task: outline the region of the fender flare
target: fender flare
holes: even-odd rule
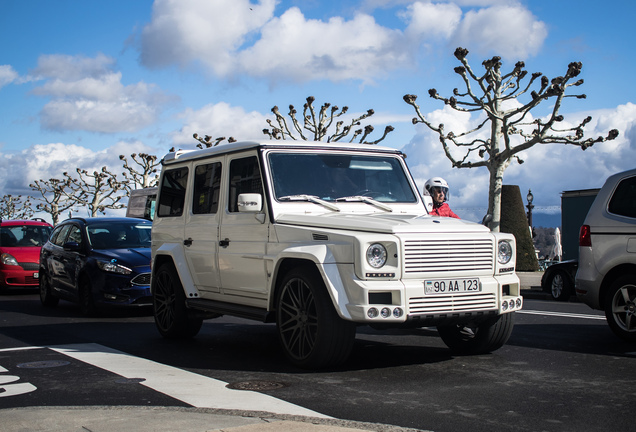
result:
[[[183,248],[180,244],[172,243],[163,243],[153,254],[152,278],[154,278],[156,267],[155,263],[159,257],[170,257],[173,264],[179,276],[186,296],[186,298],[199,298],[201,293],[196,289],[188,267]],[[151,290],[153,286],[151,281]]]
[[[309,261],[314,263],[320,274],[337,313],[343,319],[351,320],[352,318],[348,311],[347,305],[349,302],[346,292],[345,287],[338,268],[338,264],[345,264],[337,262],[329,246],[325,244],[317,245],[304,245],[294,246],[286,249],[272,259],[274,271],[271,279],[269,293],[269,304],[273,306],[275,300],[274,295],[281,265],[287,259],[293,259]]]

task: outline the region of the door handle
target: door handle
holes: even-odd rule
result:
[[[191,238],[189,238],[185,240],[184,239],[183,244],[187,247],[188,247],[192,245],[193,241],[193,239]]]
[[[229,246],[230,241],[227,237],[226,239],[219,241],[219,246],[225,248]]]

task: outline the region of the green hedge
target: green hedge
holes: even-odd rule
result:
[[[515,236],[517,249],[516,266],[516,271],[538,271],[538,264],[534,246],[530,232],[526,213],[521,195],[519,186],[515,185],[503,185],[502,192],[501,220],[500,231],[513,234]]]

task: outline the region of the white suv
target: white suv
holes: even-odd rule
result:
[[[514,312],[522,308],[519,279],[515,273],[515,240],[511,234],[493,233],[482,225],[456,219],[429,216],[401,152],[393,149],[369,145],[298,142],[238,142],[201,150],[172,152],[164,157],[152,234],[152,287],[156,325],[164,338],[191,337],[199,331],[203,319],[225,314],[276,323],[281,344],[288,358],[298,367],[317,368],[338,364],[346,360],[352,348],[357,325],[372,325],[379,328],[436,326],[446,345],[460,353],[484,353],[500,348],[512,332]]]
[[[594,309],[604,310],[609,326],[617,335],[626,340],[636,342],[636,168],[609,177],[595,199],[581,228],[579,242],[579,264],[575,279],[575,287],[578,298]]]

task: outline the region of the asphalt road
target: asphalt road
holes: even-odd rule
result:
[[[508,344],[492,354],[469,357],[453,357],[432,328],[380,331],[365,327],[359,328],[353,355],[346,364],[336,370],[312,372],[290,367],[279,348],[274,326],[228,317],[206,321],[198,337],[185,341],[162,340],[155,328],[152,317],[145,312],[117,313],[91,319],[81,317],[76,307],[64,301],[54,310],[42,308],[36,294],[0,296],[0,407],[109,405],[114,406],[227,407],[293,412],[436,431],[578,431],[634,430],[632,411],[636,398],[636,346],[622,342],[610,332],[603,315],[578,302],[563,303],[526,299]],[[203,389],[199,396],[183,395],[183,387]]]

